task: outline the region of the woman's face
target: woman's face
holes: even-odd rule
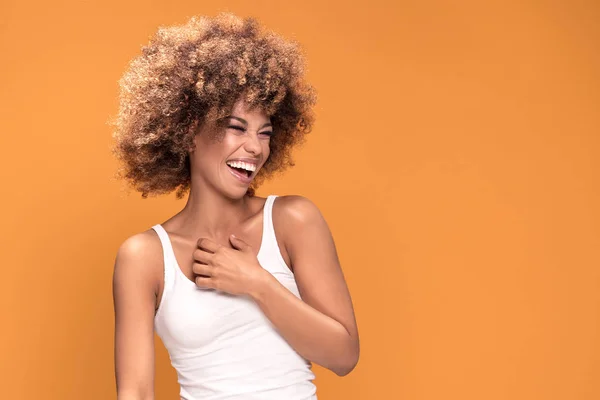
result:
[[[240,198],[244,196],[251,182],[270,154],[270,137],[273,133],[273,128],[269,117],[261,110],[249,110],[244,101],[236,102],[230,115],[225,118],[216,126],[207,126],[200,128],[194,139],[195,149],[190,154],[192,182],[203,189],[208,186],[217,191],[222,192],[230,198]]]

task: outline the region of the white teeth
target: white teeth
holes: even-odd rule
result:
[[[240,161],[227,161],[227,164],[235,168],[241,168],[251,172],[253,172],[256,170],[256,166],[254,164],[242,162]]]

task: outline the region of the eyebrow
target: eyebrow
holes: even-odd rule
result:
[[[242,118],[234,116],[227,116],[223,118],[226,119],[233,119],[237,120],[246,125],[248,124],[246,120]],[[262,125],[259,129],[261,129],[265,127],[272,127],[272,126],[271,122],[266,122],[266,123]]]

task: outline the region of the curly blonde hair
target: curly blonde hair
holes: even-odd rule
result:
[[[258,107],[271,117],[274,133],[270,141],[270,156],[248,189],[248,195],[253,196],[257,187],[276,172],[294,166],[290,149],[304,141],[305,135],[311,131],[314,119],[312,108],[316,102],[315,89],[304,80],[304,62],[299,44],[262,29],[256,19],[250,17],[243,19],[229,13],[221,13],[215,17],[195,16],[181,26],[160,27],[138,56],[129,62],[129,67],[120,80],[120,106],[117,116],[111,123],[114,127],[112,152],[122,164],[115,177],[128,181],[145,199],[150,195],[166,194],[176,190],[176,198],[180,199],[189,191],[191,182],[189,153],[197,127],[207,122],[217,122],[229,113],[238,99],[244,98],[250,108]]]

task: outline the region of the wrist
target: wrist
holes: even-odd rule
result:
[[[273,275],[266,270],[261,267],[261,270],[257,274],[254,280],[254,284],[251,287],[248,293],[248,296],[257,302],[260,302],[273,283],[274,278]]]

